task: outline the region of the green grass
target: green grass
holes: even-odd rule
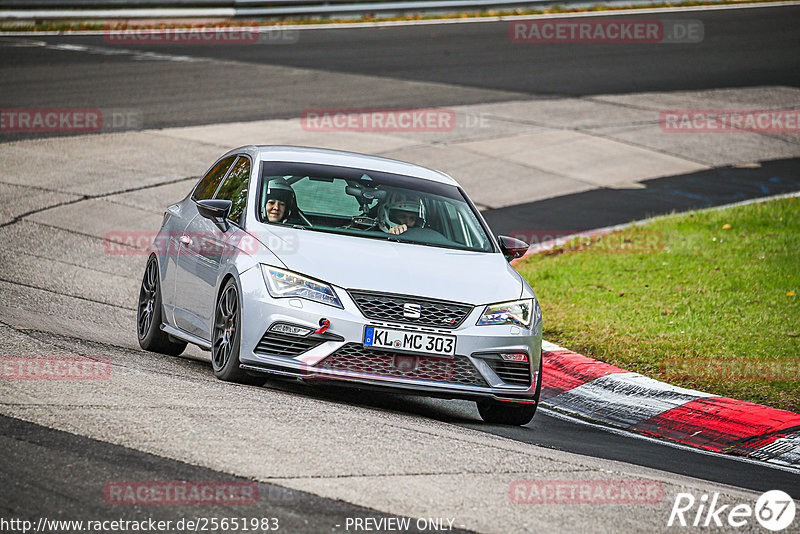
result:
[[[544,312],[544,338],[588,356],[681,386],[800,412],[800,198],[785,198],[736,207],[669,216],[597,239],[573,241],[546,254],[531,255],[514,265],[535,290]]]

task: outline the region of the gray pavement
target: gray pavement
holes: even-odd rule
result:
[[[76,435],[51,429],[12,418],[0,417],[0,439],[4,452],[0,462],[0,472],[4,477],[4,499],[0,507],[3,519],[15,518],[29,521],[36,526],[43,517],[48,520],[49,527],[41,528],[38,532],[86,532],[89,527],[56,528],[55,521],[83,521],[92,520],[144,522],[147,531],[152,529],[148,520],[161,525],[160,532],[185,532],[197,529],[185,526],[187,521],[196,522],[205,518],[236,518],[239,528],[205,529],[215,532],[237,531],[245,525],[249,531],[261,531],[262,519],[281,532],[324,532],[342,530],[350,518],[372,517],[378,520],[387,517],[372,510],[270,484],[261,483]],[[122,505],[105,499],[106,484],[119,484],[126,481],[152,481],[163,487],[173,481],[187,481],[195,484],[228,485],[249,491],[251,498],[244,504],[213,503],[200,506],[187,504],[166,506]],[[127,531],[132,529],[113,528],[109,522],[107,531]],[[193,436],[202,445],[202,431]],[[410,532],[421,532],[416,528],[410,528]],[[36,457],[36,462],[29,461],[32,455]]]
[[[0,326],[4,340],[3,356],[33,357],[66,355],[110,358],[113,368],[108,380],[62,381],[4,381],[0,397],[3,414],[48,427],[247,479],[294,489],[388,513],[413,517],[454,517],[456,527],[489,532],[557,530],[610,532],[663,531],[676,493],[718,491],[726,501],[753,501],[755,493],[621,463],[545,449],[406,413],[372,409],[274,389],[225,384],[213,378],[206,363],[190,358],[170,358],[128,349],[114,339],[104,342],[86,341],[87,332],[76,330],[73,337]],[[643,481],[660,485],[664,498],[647,505],[520,505],[509,500],[509,484],[518,481]],[[84,513],[103,516],[101,493],[96,490],[83,497],[92,506]],[[96,488],[120,479],[116,473],[98,473],[83,483]],[[192,510],[195,515],[207,515],[206,510]]]
[[[736,133],[672,133],[660,129],[659,113],[679,103],[699,109],[763,108],[788,109],[800,102],[800,89],[784,87],[759,87],[696,92],[663,93],[546,100],[527,100],[442,108],[455,114],[455,127],[441,131],[317,131],[298,118],[169,128],[89,136],[54,138],[6,143],[2,145],[4,183],[33,186],[67,194],[103,195],[167,183],[202,174],[217,155],[233,147],[249,144],[298,144],[376,154],[430,166],[453,175],[482,209],[503,207],[601,188],[641,188],[646,180],[703,171],[715,167],[800,156],[800,134]],[[131,193],[138,198],[148,194],[161,198],[159,190]],[[174,200],[183,196],[177,183],[169,192]],[[140,216],[131,210],[132,221]],[[38,150],[41,157],[30,158]]]

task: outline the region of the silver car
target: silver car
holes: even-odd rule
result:
[[[211,352],[213,372],[222,380],[261,385],[269,375],[309,381],[322,381],[431,396],[475,400],[485,422],[525,425],[535,414],[541,386],[541,311],[532,289],[508,262],[526,252],[526,243],[507,237],[494,238],[483,218],[457,182],[443,173],[400,161],[340,151],[284,146],[245,146],[229,152],[216,161],[185,199],[168,207],[149,256],[139,296],[137,329],[141,348],[177,356],[189,342]]]

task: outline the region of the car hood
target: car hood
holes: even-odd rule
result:
[[[288,269],[346,289],[358,289],[412,295],[478,305],[517,299],[522,293],[522,279],[500,253],[483,253],[388,241],[290,228],[263,225],[258,237],[283,263]]]

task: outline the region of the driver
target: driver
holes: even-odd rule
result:
[[[265,201],[263,211],[268,222],[272,223],[285,222],[296,210],[296,200],[294,191],[285,178],[274,178],[268,182],[264,197]]]
[[[401,200],[389,204],[384,208],[382,225],[387,232],[394,234],[401,234],[405,232],[410,228],[420,227],[424,226],[423,209],[421,201],[405,200]]]

